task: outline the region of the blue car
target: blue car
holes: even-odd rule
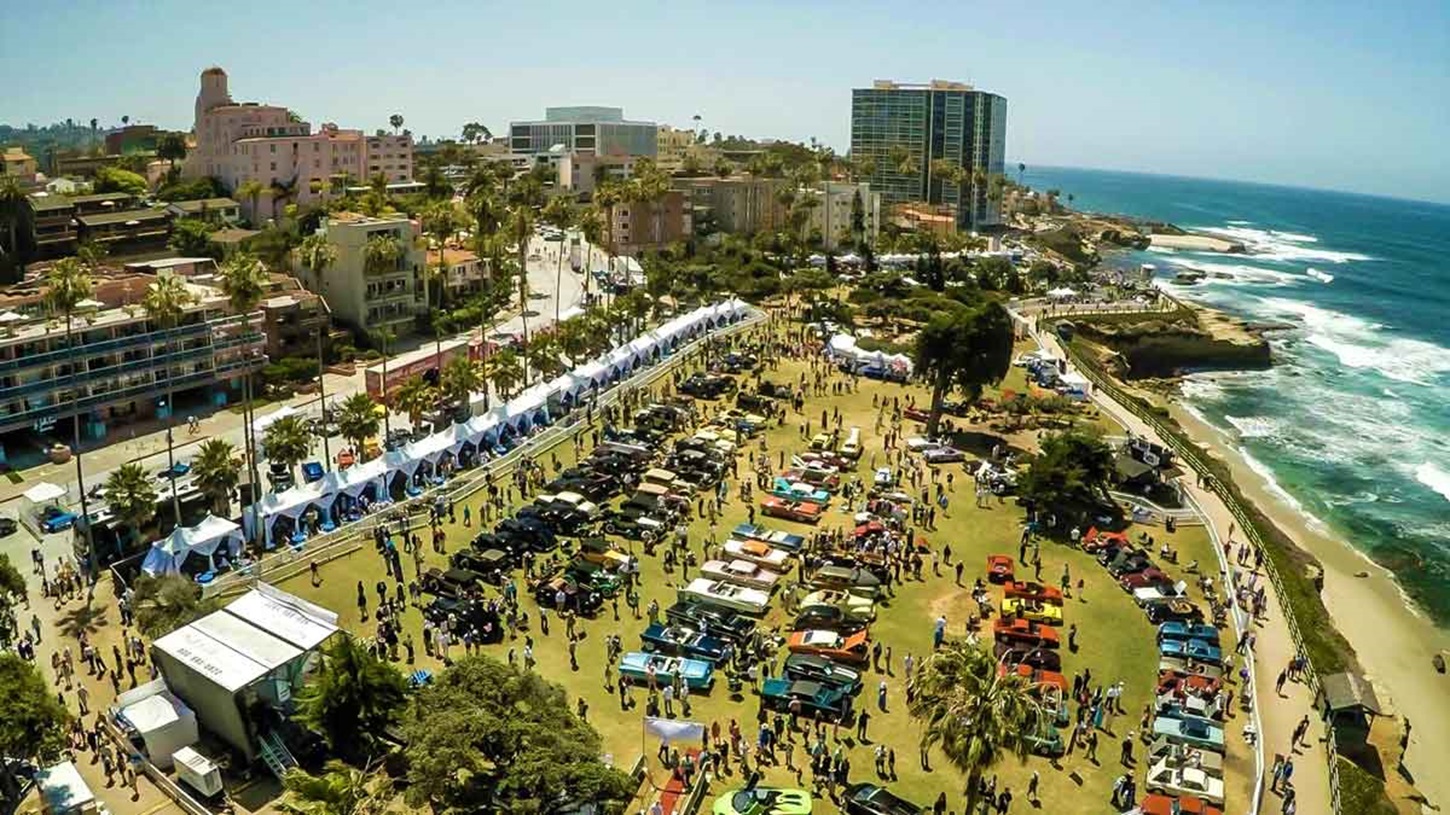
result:
[[[1153,735],[1166,737],[1168,742],[1206,749],[1215,752],[1222,753],[1224,749],[1224,729],[1212,721],[1198,716],[1188,715],[1173,717],[1159,715],[1153,722]]]
[[[1178,621],[1171,621],[1161,624],[1158,628],[1157,638],[1160,643],[1167,640],[1199,640],[1215,646],[1220,645],[1220,635],[1218,629],[1211,625]]]
[[[40,526],[44,532],[51,533],[63,531],[71,528],[75,524],[76,516],[57,507],[52,506],[45,509],[40,518]]]
[[[799,552],[806,542],[803,536],[782,531],[771,530],[765,527],[750,523],[741,523],[733,529],[732,534],[737,537],[752,540],[762,541],[776,548],[791,552]]]
[[[1160,654],[1165,657],[1191,658],[1195,660],[1217,664],[1221,663],[1222,655],[1219,648],[1201,640],[1192,639],[1188,640],[1163,640],[1159,645]]]
[[[642,652],[629,652],[622,657],[619,668],[621,675],[632,683],[647,684],[649,673],[653,673],[656,685],[662,687],[671,683],[677,674],[691,690],[708,690],[713,684],[713,664],[704,660],[667,656]]]
[[[640,636],[646,650],[659,654],[705,660],[715,664],[721,664],[729,659],[733,649],[726,640],[684,625],[655,623],[650,625]]]
[[[829,492],[816,488],[812,485],[801,482],[792,483],[789,479],[777,477],[773,481],[769,494],[790,501],[801,501],[824,506],[828,505],[832,499]]]

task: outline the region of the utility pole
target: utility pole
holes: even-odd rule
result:
[[[328,413],[325,388],[325,368],[323,350],[323,329],[320,323],[316,329],[317,335],[317,351],[319,366],[318,382],[319,386],[319,397],[321,408],[322,429],[321,433],[324,451],[324,465],[327,471],[331,471],[332,458],[330,454]]]

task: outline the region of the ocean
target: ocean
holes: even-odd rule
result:
[[[1270,334],[1275,365],[1264,372],[1191,374],[1182,387],[1184,406],[1232,438],[1251,467],[1265,477],[1279,499],[1393,572],[1410,598],[1441,625],[1450,624],[1450,259],[1450,205],[1248,183],[1093,170],[1029,167],[1022,181],[1036,189],[1059,189],[1076,209],[1165,220],[1185,228],[1240,240],[1250,249],[1245,255],[1160,250],[1114,253],[1109,263],[1156,265],[1158,284],[1174,295],[1254,321],[1292,325]],[[1208,276],[1196,285],[1173,282],[1182,269],[1200,269]]]

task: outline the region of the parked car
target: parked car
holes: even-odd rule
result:
[[[508,518],[500,522],[495,528],[494,534],[508,542],[510,547],[516,551],[530,550],[536,552],[549,552],[557,547],[557,535],[548,525],[537,520],[525,518]]]
[[[1150,622],[1156,624],[1173,621],[1195,623],[1201,622],[1204,618],[1202,610],[1195,604],[1185,599],[1149,601],[1141,604]]]
[[[812,808],[812,797],[810,793],[802,789],[755,786],[749,786],[743,789],[727,792],[716,799],[712,809],[712,815],[810,815]]]
[[[0,517],[0,537],[7,537],[18,531],[18,524],[15,519],[7,517]]]
[[[999,554],[993,554],[986,557],[987,580],[993,583],[1007,583],[1014,580],[1014,561],[1010,556]]]
[[[755,588],[767,592],[773,591],[780,578],[779,573],[766,569],[751,561],[740,559],[730,561],[710,560],[701,565],[700,571],[703,576]]]
[[[1160,655],[1166,657],[1174,657],[1185,658],[1209,663],[1218,664],[1222,662],[1222,653],[1218,647],[1196,639],[1170,639],[1160,641],[1159,646]]]
[[[685,625],[654,623],[647,627],[640,635],[645,650],[662,654],[706,660],[718,665],[729,660],[733,651],[732,645],[726,640]]]
[[[1145,751],[1145,760],[1148,765],[1153,766],[1161,765],[1170,768],[1192,767],[1200,770],[1215,778],[1222,779],[1224,775],[1224,758],[1221,754],[1207,750],[1186,747],[1172,742],[1165,738],[1159,737],[1150,743]]]
[[[1024,618],[998,617],[993,624],[994,639],[1000,643],[1023,643],[1048,648],[1057,648],[1060,644],[1060,638],[1056,629]]]
[[[577,556],[579,558],[616,571],[633,567],[637,562],[637,558],[621,550],[604,537],[590,537],[580,540]]]
[[[773,481],[769,491],[770,495],[792,502],[807,502],[819,505],[823,508],[831,502],[832,497],[829,492],[804,482],[794,482],[782,477],[776,477]]]
[[[873,783],[856,783],[847,788],[845,793],[844,810],[847,815],[921,815],[928,809],[900,797],[886,788]]]
[[[1024,665],[1049,671],[1060,672],[1062,668],[1062,660],[1060,652],[1056,650],[1050,650],[1034,644],[998,642],[994,646],[994,656],[1003,664],[1009,666]]]
[[[660,538],[668,528],[664,521],[651,515],[645,510],[633,508],[626,510],[606,510],[603,516],[602,527],[606,533],[637,540],[651,542]]]
[[[707,578],[697,578],[677,591],[681,600],[694,600],[750,614],[760,615],[764,613],[769,603],[769,595],[759,590]]]
[[[868,662],[870,658],[868,632],[864,630],[849,634],[844,634],[831,630],[807,630],[793,632],[787,639],[787,647],[793,653],[817,654],[850,664],[860,665]]]
[[[1037,668],[1024,664],[1018,664],[1012,667],[1002,663],[998,668],[998,676],[1005,676],[1011,673],[1015,673],[1027,680],[1031,686],[1048,685],[1065,694],[1069,688],[1069,684],[1065,677],[1059,672]]]
[[[1179,583],[1169,586],[1158,585],[1137,589],[1132,592],[1133,599],[1141,605],[1157,601],[1166,600],[1187,599],[1188,584],[1182,580]]]
[[[748,638],[757,626],[755,621],[734,611],[689,600],[682,600],[670,606],[665,612],[665,616],[668,621],[693,628],[738,644]]]
[[[710,400],[717,399],[724,395],[735,391],[736,387],[735,381],[732,377],[717,375],[695,374],[683,381],[677,388],[679,392],[698,398]]]
[[[849,717],[851,708],[851,696],[842,688],[811,681],[791,679],[787,677],[774,677],[763,680],[760,693],[761,701],[765,707],[780,712],[788,711],[793,700],[799,700],[801,713],[808,718],[818,713],[823,719],[838,721]]]
[[[822,516],[823,508],[820,504],[786,500],[772,495],[764,497],[760,502],[760,507],[763,514],[769,517],[775,517],[805,523],[813,524],[818,522]]]
[[[741,540],[733,538],[726,541],[723,548],[730,557],[751,562],[777,573],[783,573],[789,571],[791,567],[789,552],[775,548],[764,542],[756,540]]]
[[[564,576],[560,575],[538,583],[534,591],[536,600],[541,606],[559,611],[569,610],[586,615],[591,614],[602,605],[603,597],[599,592],[591,590]],[[563,607],[559,607],[558,598],[561,592],[564,598]]]
[[[1063,621],[1063,608],[1059,605],[1018,597],[1004,598],[1001,608],[1002,617],[1022,617],[1031,621],[1053,625],[1061,625]]]
[[[858,567],[824,566],[819,568],[812,574],[808,583],[813,588],[840,591],[872,599],[876,598],[882,590],[882,581],[870,570]]]
[[[1061,605],[1063,600],[1062,592],[1057,588],[1031,581],[1017,581],[1013,580],[1004,586],[1004,597],[1018,597],[1037,600],[1041,602],[1053,603]]]
[[[802,535],[769,529],[765,527],[749,523],[740,523],[732,531],[733,536],[748,540],[761,541],[777,549],[784,550],[791,553],[798,552],[804,545],[806,539]]]
[[[52,505],[44,509],[40,516],[40,526],[43,532],[48,533],[60,532],[72,528],[77,517],[73,514]]]
[[[1192,796],[1172,797],[1160,794],[1151,793],[1144,796],[1138,804],[1143,815],[1223,815],[1223,810],[1200,798]]]
[[[815,629],[833,630],[845,633],[857,631],[865,627],[867,623],[849,618],[843,610],[836,606],[814,605],[803,607],[792,621],[791,630],[796,631]]]
[[[821,589],[807,594],[800,602],[800,608],[804,610],[821,606],[838,608],[846,618],[857,622],[868,623],[876,618],[875,601],[871,597],[860,595],[837,589]]]
[[[645,684],[652,674],[657,687],[669,686],[677,675],[690,689],[706,691],[714,684],[714,665],[709,661],[643,652],[629,652],[620,658],[619,669],[621,676],[631,683]]]
[[[456,551],[450,557],[450,565],[456,568],[467,569],[479,574],[486,581],[497,584],[502,582],[504,578],[513,567],[513,558],[505,551],[497,549],[486,549],[481,551],[469,548]]]
[[[1188,746],[1206,749],[1221,753],[1224,748],[1224,734],[1222,726],[1208,719],[1191,715],[1172,717],[1159,715],[1154,719],[1152,732],[1156,736],[1163,736],[1171,741]]]
[[[793,653],[787,657],[783,666],[783,673],[791,679],[814,681],[844,689],[850,694],[855,695],[860,691],[864,684],[861,672],[822,655],[807,653]]]
[[[1180,621],[1171,621],[1159,625],[1157,635],[1158,641],[1171,640],[1196,639],[1217,646],[1220,640],[1220,631],[1212,625],[1187,623]]]
[[[1122,575],[1118,581],[1120,586],[1130,593],[1138,589],[1159,586],[1168,586],[1174,583],[1173,579],[1156,567],[1151,566],[1140,571]]]
[[[923,459],[929,464],[943,464],[965,462],[966,454],[962,451],[949,446],[941,446],[923,451]]]

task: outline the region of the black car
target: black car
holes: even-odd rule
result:
[[[496,643],[503,639],[504,630],[498,612],[491,602],[477,598],[439,597],[423,609],[423,616],[436,625],[445,623],[451,616],[457,619],[464,630],[472,629],[475,633],[475,642]]]
[[[699,398],[713,400],[732,392],[736,389],[735,380],[730,376],[695,374],[684,381],[676,388],[680,392]]]
[[[796,616],[792,624],[793,631],[811,630],[831,630],[844,634],[853,633],[865,627],[864,623],[848,619],[844,611],[837,606],[818,605],[805,608]]]
[[[539,582],[534,589],[535,600],[543,607],[558,611],[567,610],[586,615],[591,614],[599,609],[603,602],[603,594],[588,588],[565,576],[559,575]],[[563,608],[559,608],[559,599],[561,591],[563,598]]]
[[[429,569],[422,574],[420,582],[423,591],[441,597],[458,597],[481,590],[485,579],[483,575],[468,569],[458,568],[451,568],[445,571],[435,567]]]
[[[597,451],[584,463],[588,470],[596,474],[621,479],[637,479],[638,473],[644,469],[647,462],[638,462],[628,456]]]
[[[758,364],[758,359],[753,355],[731,352],[722,357],[717,364],[719,369],[732,373],[739,373],[754,369]]]
[[[628,507],[620,510],[606,510],[602,517],[602,528],[608,534],[616,535],[634,540],[640,540],[648,542],[661,539],[668,530],[668,524],[646,511],[636,507]]]
[[[18,529],[18,525],[16,519],[5,517],[0,517],[0,537],[7,537],[15,533]]]
[[[785,384],[778,384],[767,381],[762,381],[757,388],[758,393],[763,396],[780,399],[791,399],[793,396],[793,392],[790,386]]]
[[[537,552],[547,552],[556,548],[558,543],[556,533],[546,524],[536,519],[524,517],[506,519],[497,525],[493,533],[508,544],[505,548],[517,551],[531,550]]]
[[[896,795],[885,788],[868,782],[851,785],[847,788],[844,809],[846,815],[922,815],[928,809],[908,801]]]
[[[1108,572],[1115,578],[1120,578],[1126,575],[1139,573],[1153,566],[1152,560],[1146,553],[1138,552],[1121,552],[1107,564]]]
[[[550,528],[558,535],[573,536],[589,531],[593,527],[595,520],[575,507],[562,502],[552,503],[535,503],[518,509],[515,518],[522,521],[534,520]]]
[[[687,453],[694,453],[702,455],[717,463],[723,463],[724,455],[713,443],[692,437],[676,440],[674,451],[677,455]]]
[[[813,681],[842,688],[852,695],[858,694],[864,684],[861,671],[838,663],[828,658],[816,654],[796,653],[787,657],[783,667],[783,672],[786,677],[797,680]]]
[[[596,502],[606,500],[619,493],[623,487],[618,477],[584,468],[570,468],[550,482],[544,488],[546,492],[554,494],[561,492],[576,492]]]
[[[737,643],[743,642],[750,637],[756,626],[755,621],[739,613],[699,603],[680,601],[665,610],[666,619],[678,624],[688,626],[696,630]]]
[[[1174,621],[1192,623],[1200,623],[1205,619],[1201,608],[1190,601],[1182,599],[1150,601],[1144,604],[1143,608],[1150,622],[1156,625],[1166,622]]]
[[[514,566],[514,557],[506,551],[494,548],[484,550],[466,549],[455,552],[450,558],[450,564],[456,569],[466,569],[479,574],[488,582],[501,583],[504,577]]]
[[[774,400],[767,396],[741,391],[736,395],[736,406],[742,409],[762,412],[773,409]]]

